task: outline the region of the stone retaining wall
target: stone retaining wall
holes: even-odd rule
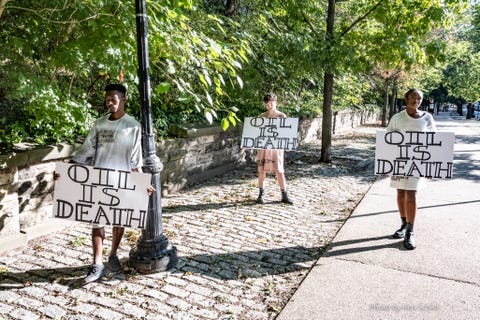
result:
[[[0,244],[4,250],[7,243],[11,246],[17,241],[27,241],[32,230],[46,224],[57,224],[49,218],[51,214],[53,198],[53,173],[55,166],[55,162],[68,160],[77,146],[62,144],[57,146],[37,148],[0,155]],[[224,132],[216,126],[203,128],[177,128],[175,134],[180,138],[160,140],[157,145],[158,155],[164,165],[161,177],[163,195],[177,191],[186,186],[206,180],[214,176],[222,174],[245,163],[245,154],[240,151],[241,126]],[[377,116],[375,112],[364,111],[352,113],[334,113],[334,132],[344,129],[356,127],[366,123],[371,123],[377,121]],[[299,127],[299,142],[307,142],[321,138],[321,118],[301,120]]]

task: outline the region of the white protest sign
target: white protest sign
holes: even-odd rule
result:
[[[57,218],[97,224],[136,228],[145,228],[149,197],[146,190],[151,181],[151,174],[136,172],[128,172],[119,170],[99,168],[77,164],[56,163],[56,173],[60,176],[55,182],[53,213],[53,217]]]
[[[389,175],[411,177],[422,177],[451,179],[453,174],[454,132],[425,132],[409,131],[401,132],[393,131],[389,132],[385,131],[377,131],[376,136],[375,171],[375,175]]]
[[[241,148],[258,149],[274,149],[295,150],[298,142],[297,136],[298,126],[298,118],[273,118],[251,117],[247,117],[244,121],[241,144]]]

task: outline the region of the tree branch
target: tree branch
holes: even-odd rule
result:
[[[6,5],[9,0],[0,0],[0,19],[1,17],[3,12],[6,6]]]
[[[301,11],[304,22],[306,22],[310,29],[311,29],[312,33],[315,33],[313,34],[318,35],[318,32],[317,31],[311,22],[306,16],[304,11],[302,9]]]
[[[357,24],[363,20],[380,6],[384,0],[380,0],[369,10],[362,16],[360,17],[356,20],[347,28],[340,34],[340,37],[342,37],[346,34]]]
[[[112,14],[98,13],[92,15],[81,20],[72,20],[62,21],[52,20],[44,16],[36,10],[22,7],[12,6],[8,6],[8,9],[15,9],[30,12],[47,21],[54,24],[63,24],[82,23],[89,20],[94,19],[96,19],[102,16],[113,16]],[[4,2],[11,1],[9,0],[0,0],[0,18],[1,16],[1,12],[3,9],[1,6]],[[60,11],[64,9],[62,9],[52,9],[49,11]],[[77,10],[75,9],[71,16],[72,17]],[[44,9],[40,11],[44,11],[47,9]]]
[[[282,19],[281,21],[283,26],[285,26],[287,30],[289,30],[293,32],[302,35],[300,36],[305,36],[305,34],[296,30],[290,25],[289,25],[287,21],[285,21]],[[277,30],[278,30],[282,32],[284,31],[272,20],[270,21],[273,23]],[[286,8],[284,2],[280,3],[280,6],[287,11],[289,10]],[[305,19],[304,13],[302,10],[302,17],[304,17]],[[310,25],[311,24],[307,21],[304,22],[306,22]],[[315,32],[313,29],[312,32]]]

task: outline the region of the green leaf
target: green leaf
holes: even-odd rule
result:
[[[242,66],[238,61],[234,60],[230,63],[233,65],[233,66],[239,69],[242,69]]]
[[[213,107],[213,101],[209,93],[207,92],[205,92],[208,103]]]
[[[166,82],[162,82],[157,86],[156,91],[157,94],[163,94],[169,91],[170,87],[171,87],[170,83]]]
[[[175,67],[173,63],[174,62],[168,61],[167,72],[167,73],[171,74],[175,74],[176,72]]]
[[[205,117],[210,124],[214,123],[213,122],[213,117],[211,113],[210,111],[209,113],[209,111],[205,109],[204,113],[205,115]]]
[[[228,120],[225,118],[224,117],[221,121],[221,126],[224,132],[225,131],[229,128],[230,125],[229,120]]]
[[[204,75],[203,74],[199,74],[198,76],[200,80],[200,81],[207,89],[209,86]]]
[[[228,119],[235,127],[236,125],[236,121],[235,117],[231,115],[231,116],[228,117]]]
[[[238,75],[236,78],[238,85],[239,83],[240,88],[243,88],[243,81]]]

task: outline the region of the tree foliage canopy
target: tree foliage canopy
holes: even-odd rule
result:
[[[382,105],[385,95],[385,81],[392,81],[400,90],[414,85],[430,91],[442,84],[453,94],[479,100],[471,83],[479,84],[478,43],[480,25],[477,6],[467,1],[447,0],[376,0],[336,1],[335,23],[330,39],[326,31],[328,1],[298,0],[238,0],[232,1],[200,0],[168,1],[147,1],[152,106],[155,130],[159,136],[167,136],[170,124],[219,122],[224,129],[237,124],[242,117],[256,115],[262,111],[261,96],[273,90],[280,96],[280,108],[291,116],[310,117],[321,114],[324,97],[324,82],[326,67],[330,66],[334,76],[332,110]],[[134,1],[74,0],[0,0],[0,113],[0,145],[6,148],[17,142],[30,141],[42,144],[73,140],[85,134],[94,118],[104,112],[103,89],[106,83],[117,81],[120,73],[129,90],[128,113],[139,116],[135,13]]]

